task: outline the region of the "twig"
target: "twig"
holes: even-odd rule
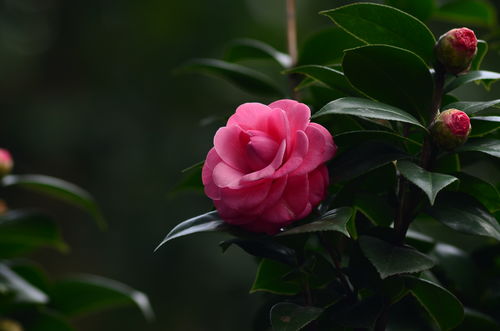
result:
[[[290,67],[296,66],[298,59],[297,34],[296,9],[296,0],[286,0],[286,10],[287,32],[287,39],[288,51],[291,60]],[[288,76],[290,94],[293,99],[299,99],[298,93],[295,89],[299,82],[299,78],[298,74],[290,73]]]

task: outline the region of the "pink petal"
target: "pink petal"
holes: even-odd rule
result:
[[[314,208],[316,206],[325,198],[329,180],[329,176],[327,168],[324,164],[316,169],[308,175],[309,181],[309,201]]]
[[[307,174],[303,175],[295,176],[289,176],[288,179],[287,186],[284,191],[283,198],[286,202],[289,209],[293,212],[294,218],[300,214],[306,207],[309,202],[309,182]]]
[[[293,171],[299,167],[303,162],[305,156],[309,148],[309,140],[305,132],[301,131],[297,131],[295,135],[295,145],[288,159],[276,172],[273,176],[273,178],[278,178],[283,176]]]
[[[212,175],[214,183],[220,188],[226,188],[224,187],[235,188],[240,188],[240,181],[244,174],[238,170],[234,168],[223,162],[220,162],[214,169]]]
[[[237,108],[235,113],[229,119],[226,126],[231,126],[235,125],[240,127],[245,130],[253,129],[256,130],[267,131],[267,122],[269,115],[270,117],[271,109],[267,106],[260,103],[246,103],[241,105]]]
[[[325,139],[326,145],[325,144],[324,158],[324,162],[328,161],[334,157],[336,153],[337,149],[337,147],[334,142],[333,139],[332,135],[330,133],[326,128],[321,125],[317,123],[311,122],[308,126],[314,127],[320,131],[323,135]]]
[[[286,142],[287,141],[283,140],[280,145],[273,160],[269,165],[262,169],[245,175],[243,177],[241,180],[242,183],[247,183],[257,181],[261,179],[268,178],[274,174],[276,170],[282,163],[286,147]]]
[[[245,161],[246,159],[246,152],[244,147],[249,141],[250,137],[246,134],[238,126],[227,126],[219,129],[216,133],[214,139],[214,146],[217,153],[222,160],[230,166],[243,172],[248,172],[248,166]]]
[[[272,109],[271,115],[268,119],[268,128],[267,133],[277,141],[282,141],[280,140],[286,139],[288,144],[290,140],[290,130],[288,120],[284,111],[280,109]]]
[[[278,143],[269,137],[264,135],[256,135],[250,137],[250,141],[246,147],[248,159],[246,159],[252,170],[259,170],[263,168],[269,164],[273,159],[279,147]]]
[[[332,139],[330,133],[328,137],[325,136],[323,131],[318,128],[317,126],[309,125],[305,131],[308,137],[309,141],[309,148],[303,162],[298,169],[297,169],[290,175],[299,175],[308,173],[316,168],[327,160],[333,156],[334,152]]]
[[[311,114],[308,106],[302,103],[300,103],[294,100],[287,99],[283,99],[274,102],[269,105],[270,108],[279,108],[285,111],[289,121],[290,125],[290,129],[293,133],[298,130],[305,130],[309,122]]]
[[[223,162],[217,154],[213,147],[208,153],[202,169],[202,181],[204,185],[204,190],[206,195],[210,198],[214,200],[220,199],[220,190],[215,184],[212,177],[213,169],[219,162]]]
[[[272,185],[273,184],[269,181],[261,184],[250,187],[246,187],[241,189],[231,189],[225,188],[221,190],[221,199],[223,203],[232,209],[237,210],[243,213],[250,213],[261,204],[268,195]]]

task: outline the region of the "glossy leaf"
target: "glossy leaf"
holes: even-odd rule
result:
[[[465,317],[462,323],[458,327],[453,330],[458,331],[468,331],[472,330],[477,331],[496,331],[500,330],[500,324],[498,323],[490,316],[475,310],[465,308]]]
[[[35,287],[17,274],[5,264],[0,264],[0,285],[4,294],[12,295],[12,300],[16,303],[43,304],[47,303],[49,299],[47,295],[39,289]]]
[[[472,196],[479,201],[492,213],[500,210],[500,193],[498,189],[493,185],[481,179],[464,173],[459,174],[460,183],[459,190]]]
[[[357,194],[355,198],[354,203],[356,210],[361,212],[365,216],[372,222],[376,225],[381,226],[388,226],[394,221],[393,209],[387,202],[380,197],[375,195],[361,194]]]
[[[497,23],[496,11],[495,7],[485,0],[455,0],[446,2],[435,14],[436,18],[447,21],[460,24],[470,24],[478,26],[493,26]]]
[[[426,63],[430,62],[433,56],[433,49],[435,42],[435,38],[429,29],[421,22],[417,19],[395,8],[383,5],[368,3],[357,3],[326,11],[320,13],[327,16],[331,19],[339,26],[356,37],[368,44],[382,44],[396,46],[413,52],[422,58]]]
[[[337,90],[348,95],[360,95],[350,84],[342,72],[325,66],[317,65],[304,65],[287,70],[286,73],[298,73],[303,74],[313,79],[322,83],[328,87],[332,89]]]
[[[247,39],[238,39],[231,42],[225,55],[225,59],[230,62],[233,62],[248,59],[261,58],[274,60],[284,68],[288,68],[291,64],[291,60],[290,56],[277,50],[273,47],[259,40]]]
[[[360,236],[359,242],[362,252],[375,267],[379,273],[382,279],[398,274],[414,273],[429,269],[433,267],[435,263],[431,258],[420,252],[412,248],[404,246],[398,246],[379,239],[374,237],[364,236]]]
[[[184,221],[173,228],[156,248],[156,250],[166,243],[171,240],[179,237],[201,232],[227,231],[229,227],[223,220],[221,220],[217,212],[213,211],[200,215],[196,216],[185,221]]]
[[[248,253],[254,256],[270,259],[284,263],[293,266],[297,265],[297,260],[295,250],[271,240],[261,239],[243,239],[235,238],[219,243],[224,252],[233,244],[238,246]]]
[[[26,330],[33,331],[73,331],[74,329],[66,318],[59,313],[54,311],[51,311],[47,309],[44,309],[39,312],[31,319],[26,323]]]
[[[455,102],[447,105],[444,109],[449,109],[454,108],[462,111],[466,113],[470,116],[500,116],[500,99],[493,100],[484,102],[468,102],[464,101],[460,102]]]
[[[300,330],[319,317],[324,310],[321,308],[309,306],[306,307],[286,302],[285,302],[275,304],[271,309],[270,314],[271,323],[273,331],[298,331]]]
[[[79,275],[55,283],[51,292],[51,305],[58,311],[69,317],[79,316],[111,308],[134,305],[140,310],[148,321],[154,320],[154,314],[149,302],[148,298],[145,294],[117,281],[93,275]]]
[[[407,50],[387,45],[370,45],[347,50],[343,60],[344,73],[351,84],[366,95],[380,102],[405,110],[418,119],[428,120],[428,116],[432,101],[434,81],[425,63],[419,57]]]
[[[445,225],[457,231],[469,234],[491,237],[500,240],[500,225],[496,219],[484,207],[471,197],[467,195],[459,193],[450,193],[448,192],[439,198],[433,208],[428,210],[428,214]]]
[[[469,138],[480,138],[494,133],[500,129],[500,116],[477,116],[471,118],[471,125],[472,129],[469,135]]]
[[[393,161],[407,158],[410,156],[394,146],[382,143],[367,143],[348,150],[337,157],[330,163],[330,173],[333,182],[345,182],[363,174],[367,173]]]
[[[254,282],[250,291],[252,293],[262,291],[280,295],[294,295],[300,292],[301,288],[299,282],[284,278],[294,270],[293,268],[288,265],[268,259],[262,259],[259,264]]]
[[[2,186],[7,187],[18,186],[42,193],[49,196],[63,200],[76,206],[88,212],[96,221],[101,228],[106,228],[106,223],[96,202],[92,196],[88,192],[73,184],[57,178],[43,175],[8,175],[2,179]]]
[[[327,65],[340,63],[344,54],[344,50],[362,45],[365,44],[364,43],[345,31],[337,27],[323,30],[314,34],[306,39],[302,47],[299,52],[299,65],[310,64],[316,64]]]
[[[430,172],[411,162],[402,160],[404,161],[398,161],[397,166],[402,175],[412,183],[419,187],[427,196],[431,205],[433,205],[436,197],[439,192],[447,186],[458,180],[456,177],[444,174]]]
[[[477,51],[476,55],[473,60],[471,66],[471,70],[475,71],[480,70],[480,67],[484,58],[488,51],[488,44],[486,41],[482,40],[478,40],[477,47]]]
[[[464,308],[458,299],[450,292],[444,288],[430,281],[410,276],[403,276],[406,286],[412,294],[425,309],[442,330],[450,330],[457,326],[463,320],[464,314]]]
[[[467,143],[457,149],[457,151],[461,152],[466,151],[475,151],[485,153],[495,157],[500,157],[500,139],[488,139],[484,138],[484,139],[469,140]]]
[[[392,106],[367,99],[352,97],[347,97],[339,99],[330,102],[312,116],[315,118],[326,115],[337,114],[350,115],[385,120],[393,120],[413,124],[425,129],[425,127],[413,116],[402,110]]]
[[[500,79],[500,73],[489,71],[480,70],[476,71],[471,71],[465,74],[459,76],[453,79],[446,83],[444,89],[444,93],[447,93],[465,84],[470,83],[475,81],[486,80],[490,80],[495,81]]]
[[[12,210],[0,216],[0,243],[6,245],[25,245],[29,247],[50,246],[58,249],[64,251],[68,248],[62,238],[58,227],[56,223],[46,216],[38,213],[31,212],[20,210]]]
[[[356,131],[350,131],[341,133],[334,136],[335,143],[339,146],[346,147],[350,147],[364,143],[368,141],[373,141],[391,144],[399,145],[406,144],[410,145],[415,148],[419,148],[423,145],[419,142],[390,131],[374,130],[358,130]]]
[[[291,235],[298,234],[314,232],[331,231],[336,231],[342,233],[347,236],[350,236],[345,226],[352,216],[353,212],[352,208],[346,207],[342,207],[340,208],[334,209],[327,212],[314,221],[313,222],[291,228],[279,234],[279,236]]]
[[[421,20],[424,21],[431,17],[435,8],[434,0],[417,0],[419,1],[411,0],[385,0],[384,3],[390,6],[395,7],[407,13],[412,15]]]
[[[253,69],[237,64],[214,59],[195,59],[186,64],[182,69],[184,71],[197,71],[215,75],[227,80],[242,89],[255,94],[269,96],[282,96],[283,92],[275,84],[269,77]]]

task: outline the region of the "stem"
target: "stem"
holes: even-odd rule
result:
[[[341,284],[345,288],[346,292],[351,298],[355,300],[356,296],[354,292],[351,288],[347,279],[341,269],[340,255],[336,251],[334,247],[330,245],[330,242],[326,238],[323,233],[319,233],[318,235],[321,243],[328,253],[331,259],[334,264],[340,280]]]
[[[291,67],[295,66],[297,62],[298,53],[297,48],[297,40],[296,17],[296,0],[286,0],[287,33],[288,51],[291,58]]]
[[[395,219],[394,226],[397,236],[398,242],[402,244],[406,238],[406,234],[413,218],[414,209],[418,206],[419,195],[415,188],[409,186],[408,181],[400,176],[399,181],[399,191],[398,189],[399,205],[398,212]],[[432,106],[430,111],[429,124],[433,122],[438,114],[441,105],[443,94],[446,70],[439,64],[435,66],[434,85],[434,92]],[[434,159],[435,153],[431,135],[427,135],[424,141],[421,153],[420,165],[427,170],[431,169]]]
[[[296,6],[296,0],[286,0],[286,10],[287,32],[287,38],[288,52],[290,56],[291,60],[290,67],[296,66],[298,59],[297,37]],[[299,74],[288,74],[289,88],[290,94],[294,100],[299,98],[297,91],[295,89],[299,82]]]

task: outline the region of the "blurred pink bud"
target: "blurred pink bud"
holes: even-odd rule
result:
[[[477,52],[477,39],[473,31],[464,27],[451,30],[441,36],[436,44],[435,49],[436,58],[440,64],[444,66],[445,70],[450,73],[456,75],[467,72],[470,68],[470,66]]]
[[[447,150],[451,150],[465,143],[471,130],[470,120],[467,114],[457,109],[448,109],[437,116],[431,127],[431,132],[435,143],[440,147]]]
[[[0,149],[0,177],[2,177],[10,173],[12,169],[13,165],[12,157],[8,151],[4,149]]]

